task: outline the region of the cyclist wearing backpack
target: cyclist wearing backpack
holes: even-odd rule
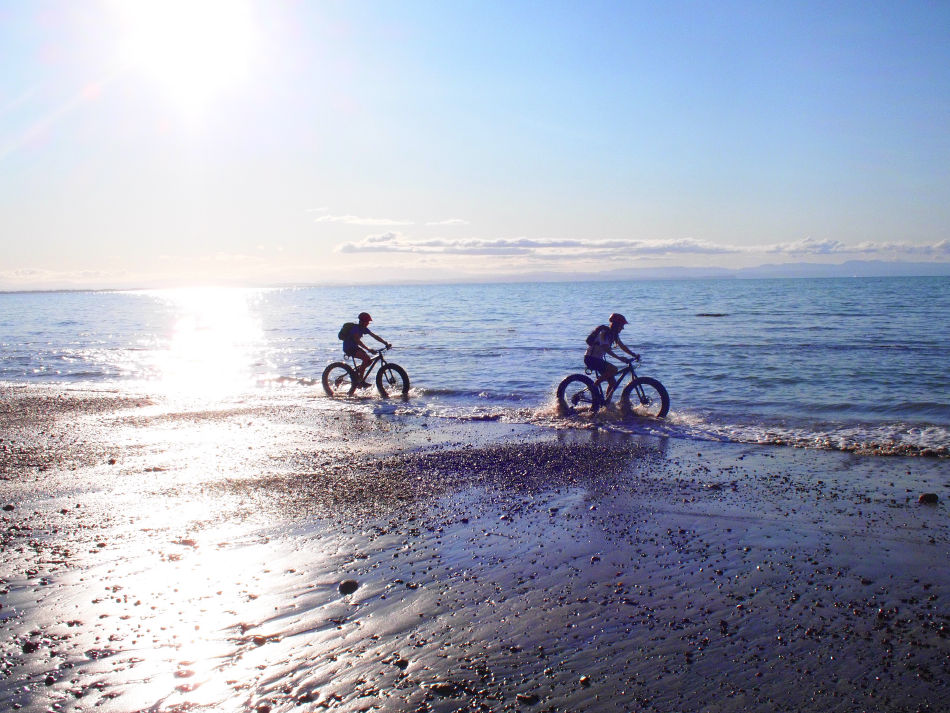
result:
[[[614,376],[619,369],[605,360],[606,353],[622,362],[623,358],[610,349],[615,345],[639,362],[640,356],[628,348],[621,340],[619,335],[628,321],[622,314],[612,313],[609,318],[609,326],[601,325],[595,328],[586,339],[588,346],[584,359],[585,366],[597,374],[595,385],[607,379],[611,390],[615,387]]]
[[[361,340],[363,336],[368,334],[388,348],[392,345],[368,329],[368,324],[373,320],[367,312],[361,312],[358,316],[358,323],[345,322],[338,335],[343,341],[342,347],[345,354],[361,361],[356,369],[359,382],[363,382],[363,374],[372,360],[367,351],[375,353],[377,351],[367,347]]]

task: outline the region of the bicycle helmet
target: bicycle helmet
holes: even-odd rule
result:
[[[628,323],[628,321],[622,314],[616,313],[612,313],[609,317],[608,321],[612,324],[618,324],[623,325]]]
[[[366,312],[361,312],[358,316],[358,320],[361,322],[365,322],[367,323],[372,321],[370,314]]]

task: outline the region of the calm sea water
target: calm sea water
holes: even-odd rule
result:
[[[599,427],[683,438],[765,442],[862,451],[950,454],[950,277],[923,278],[736,280],[261,289],[212,289],[112,292],[0,293],[0,381],[89,385],[121,390],[161,391],[197,399],[274,397],[306,399],[316,407],[395,410],[442,418],[529,421],[560,428],[591,425],[558,418],[553,407],[555,387],[569,373],[582,370],[585,335],[615,310],[631,320],[622,338],[644,357],[640,373],[660,379],[671,393],[672,411],[666,422],[625,422],[615,413],[599,417]],[[410,401],[387,405],[370,395],[343,403],[314,397],[324,364],[342,357],[336,331],[362,309],[373,313],[373,329],[396,346],[389,357],[406,368],[414,385]]]

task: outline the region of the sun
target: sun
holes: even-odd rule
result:
[[[254,53],[257,38],[251,3],[247,0],[115,0],[113,5],[119,16],[122,36],[120,49],[126,66],[156,81],[183,110],[199,111],[219,94],[232,88],[247,76]]]

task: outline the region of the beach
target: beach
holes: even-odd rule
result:
[[[153,394],[47,385],[0,387],[2,558],[0,594],[0,706],[5,710],[195,711],[417,710],[658,711],[938,711],[950,695],[948,473],[945,458],[868,457],[846,452],[629,435],[596,428],[552,428],[500,420],[460,420],[323,406],[327,399],[258,398],[189,406]],[[925,492],[938,495],[936,504],[918,502]]]
[[[950,713],[950,3],[698,3],[45,1],[0,3],[0,227],[0,713]]]

